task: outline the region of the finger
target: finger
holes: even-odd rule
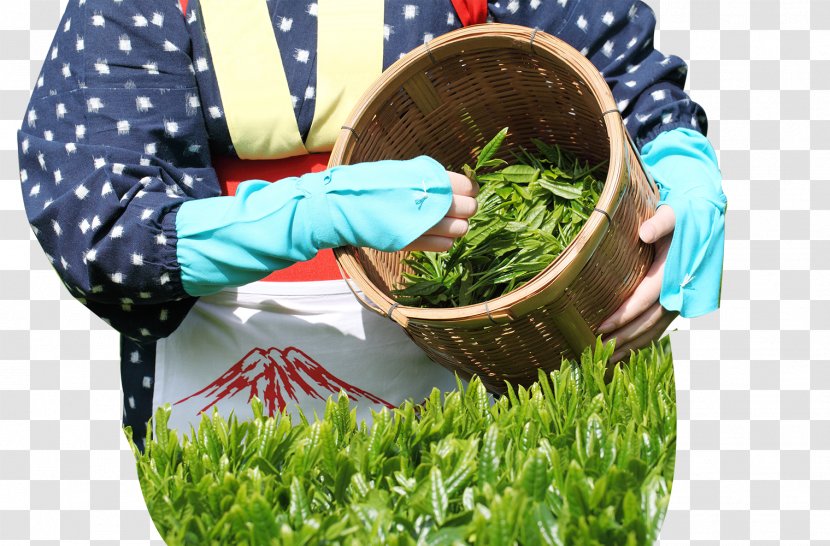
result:
[[[478,184],[468,178],[463,174],[447,171],[450,179],[453,194],[474,197],[478,194],[479,188]]]
[[[621,346],[637,338],[656,324],[666,311],[659,302],[656,302],[644,312],[617,330],[603,337],[612,338],[616,339],[616,343]]]
[[[668,205],[662,205],[657,210],[653,217],[646,221],[640,226],[639,235],[642,241],[646,243],[652,243],[671,233],[675,229],[676,218],[673,209]]]
[[[598,327],[598,333],[606,333],[614,331],[640,315],[655,303],[659,299],[662,283],[665,258],[668,251],[668,245],[658,245],[654,261],[647,274],[628,299],[607,319]]]
[[[446,216],[453,218],[467,219],[473,216],[477,210],[478,202],[472,197],[454,194],[452,203]]]
[[[453,238],[457,238],[465,235],[469,228],[469,223],[467,220],[456,218],[445,217],[434,226],[427,231],[424,235],[432,235]]]
[[[440,252],[444,252],[450,249],[453,243],[454,239],[452,238],[433,235],[422,235],[402,250],[409,251],[419,251]]]
[[[666,312],[657,322],[650,331],[645,332],[635,339],[616,349],[609,361],[614,364],[628,358],[631,352],[649,346],[651,342],[659,339],[677,316],[678,312]]]

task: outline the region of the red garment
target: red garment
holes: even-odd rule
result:
[[[488,10],[488,4],[487,0],[451,0],[463,26],[468,26],[476,24],[481,24],[486,22]],[[185,2],[188,0],[181,0]]]

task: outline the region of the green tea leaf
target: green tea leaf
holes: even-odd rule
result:
[[[489,142],[484,146],[479,156],[474,170],[478,170],[481,166],[492,158],[498,150],[505,139],[508,131],[508,127],[505,127]]]
[[[499,174],[503,176],[505,180],[515,183],[522,183],[527,184],[533,182],[538,178],[540,173],[539,169],[529,165],[519,165],[511,165],[501,170]]]
[[[571,200],[580,198],[582,195],[582,190],[573,186],[573,185],[549,181],[544,179],[539,181],[540,186],[548,190],[555,195],[564,199]]]
[[[446,487],[445,488],[440,468],[434,467],[430,471],[431,497],[432,515],[440,526],[446,518],[446,513],[449,503]]]

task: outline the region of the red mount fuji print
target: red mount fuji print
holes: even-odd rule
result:
[[[374,404],[382,404],[392,409],[392,404],[336,377],[303,351],[295,347],[281,349],[273,348],[267,349],[255,348],[231,367],[220,377],[204,388],[177,402],[173,405],[181,404],[193,398],[200,398],[207,404],[197,413],[202,413],[223,400],[238,396],[246,396],[249,403],[254,395],[262,401],[269,415],[273,416],[285,409],[290,400],[300,404],[300,398],[313,399],[325,401],[329,395],[337,395],[342,389],[354,402],[362,398]]]

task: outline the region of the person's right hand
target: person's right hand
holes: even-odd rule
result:
[[[406,247],[404,250],[411,251],[427,251],[440,252],[449,250],[455,239],[463,236],[467,233],[469,226],[469,220],[477,210],[477,202],[475,198],[479,190],[478,185],[462,174],[448,171],[453,193],[452,203],[445,217]]]

